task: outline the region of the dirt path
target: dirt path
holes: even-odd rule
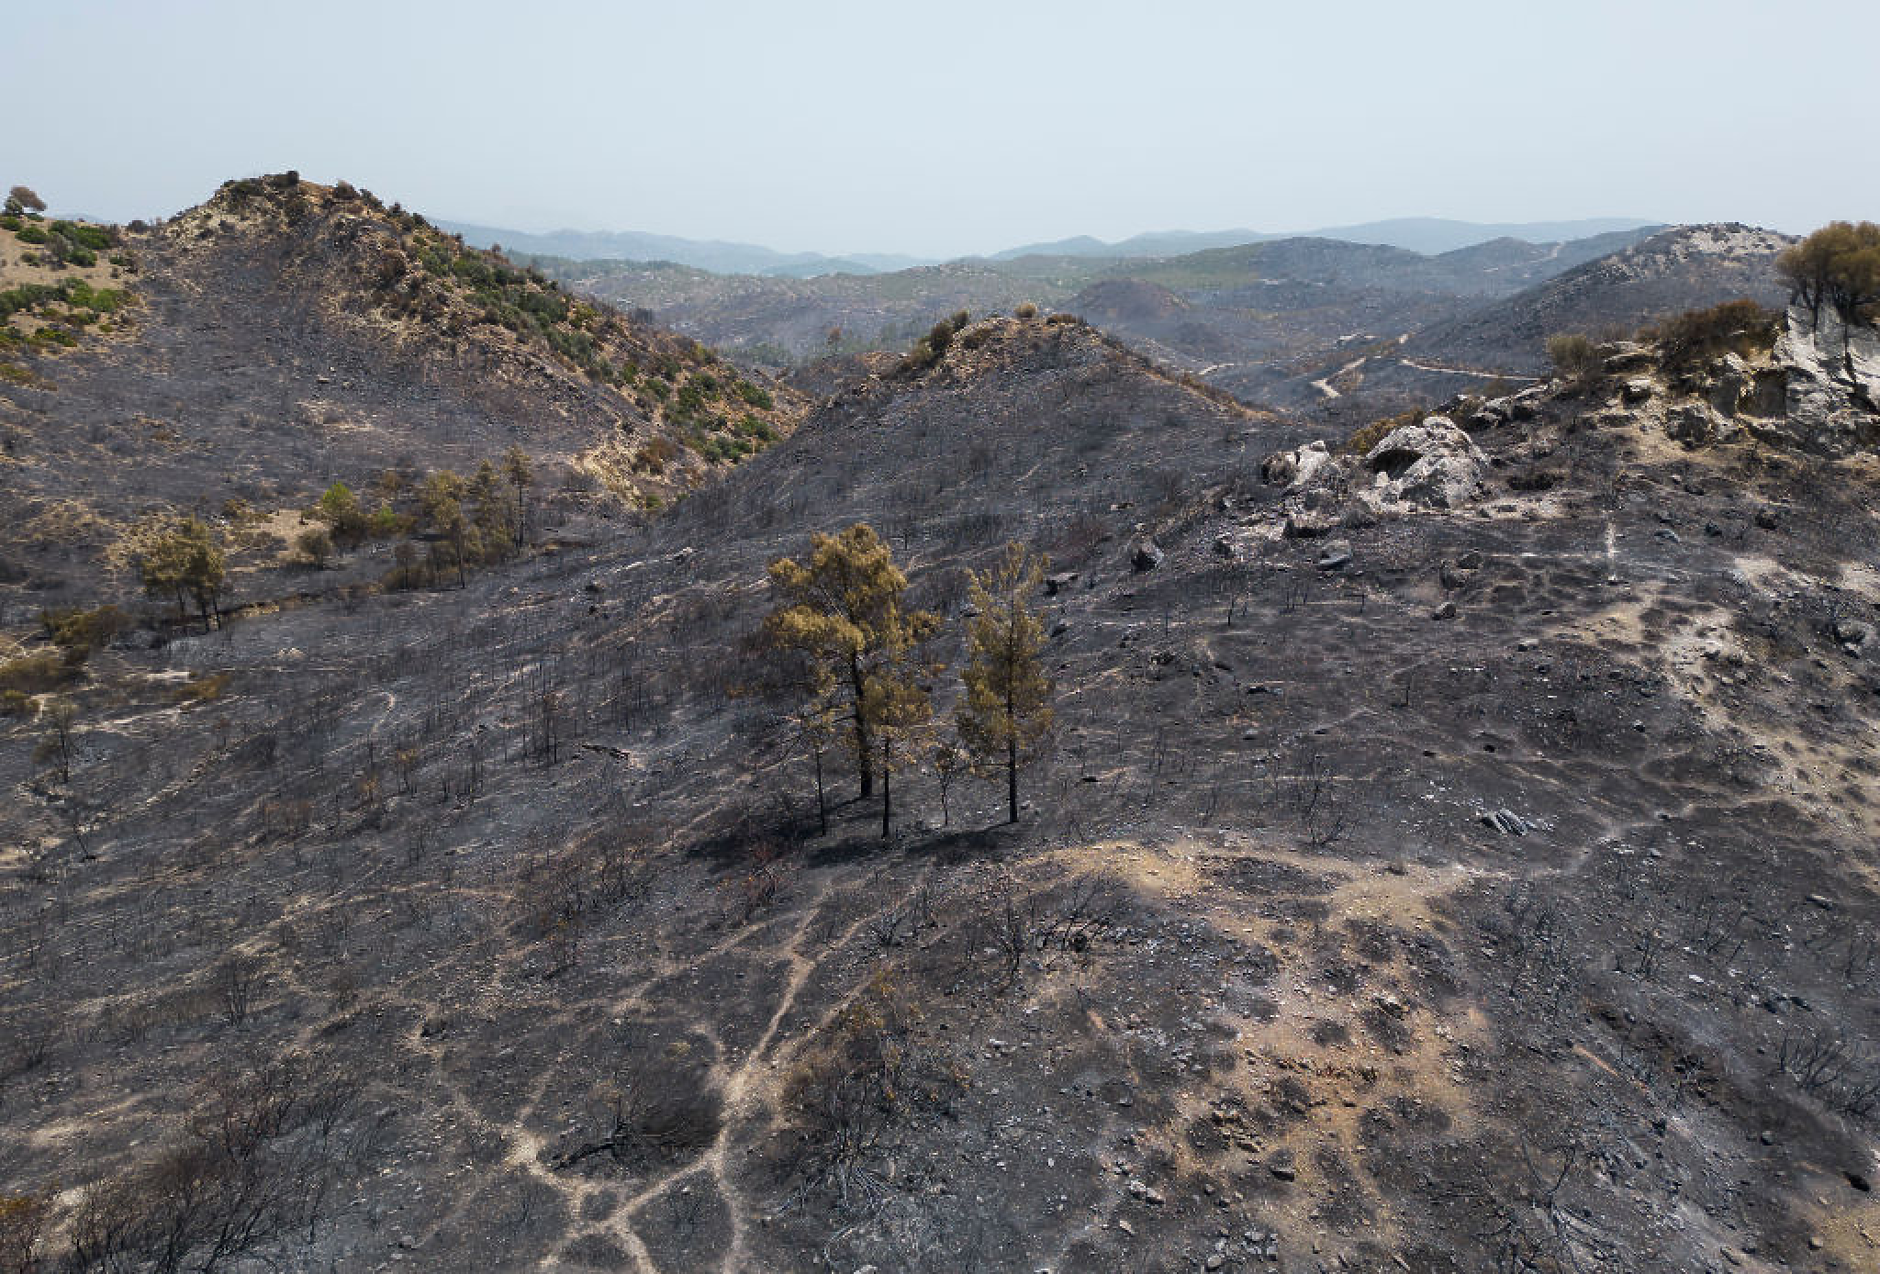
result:
[[[1400,358],[1399,363],[1404,367],[1421,372],[1467,376],[1485,380],[1497,379],[1525,383],[1538,383],[1540,378],[1497,372],[1487,372],[1474,369],[1425,364],[1409,358]]]
[[[1313,388],[1318,389],[1327,399],[1336,399],[1342,397],[1341,392],[1328,383],[1335,377],[1345,375],[1358,369],[1367,361],[1369,356],[1363,356],[1348,363],[1327,377],[1310,382]]]
[[[646,1274],[661,1274],[632,1220],[640,1210],[689,1178],[707,1173],[726,1210],[729,1238],[718,1267],[722,1274],[736,1274],[751,1261],[746,1234],[754,1204],[734,1179],[729,1153],[735,1135],[767,1121],[776,1106],[784,1063],[794,1054],[797,1040],[778,1043],[778,1036],[806,984],[822,966],[823,957],[811,954],[812,931],[827,902],[851,881],[841,878],[827,881],[807,903],[781,957],[789,972],[762,1032],[736,1064],[722,1057],[712,1070],[723,1104],[718,1132],[709,1148],[699,1157],[654,1177],[616,1208],[609,1229],[627,1248],[635,1269]],[[843,951],[864,925],[880,917],[882,907],[865,908],[839,935],[821,944],[829,954]],[[922,872],[899,896],[903,902],[925,884],[930,873]],[[859,982],[828,1011],[822,1024],[837,1013],[862,986]],[[815,1038],[821,1026],[800,1033],[799,1038]]]

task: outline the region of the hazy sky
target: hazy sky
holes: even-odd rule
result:
[[[756,242],[787,250],[969,253],[1080,233],[1112,239],[1163,228],[1288,230],[1414,214],[1505,222],[1615,215],[1671,221],[1742,220],[1800,232],[1833,217],[1880,217],[1875,60],[1880,28],[1877,0],[1644,0],[1211,3],[1200,0],[809,3],[489,3],[52,0],[6,5],[0,64],[12,121],[0,137],[0,184],[31,184],[57,208],[119,219],[168,213],[203,200],[223,178],[291,168],[316,181],[347,178],[431,216],[526,229],[629,229]]]

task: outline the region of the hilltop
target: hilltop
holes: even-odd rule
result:
[[[518,446],[538,462],[548,522],[608,516],[662,502],[708,480],[792,428],[806,406],[796,395],[684,338],[567,294],[544,276],[464,245],[418,216],[344,184],[320,187],[290,174],[228,182],[207,202],[159,225],[84,229],[109,245],[92,265],[57,271],[68,297],[13,316],[40,329],[7,353],[0,412],[9,493],[0,527],[0,585],[34,607],[87,602],[126,587],[125,569],[149,526],[194,509],[242,547],[242,570],[279,573],[301,525],[298,514],[335,483],[397,507],[433,469],[472,469]],[[0,263],[9,286],[19,274],[18,231],[0,230]],[[297,582],[255,580],[256,590],[294,591]],[[391,544],[371,548],[381,572],[391,566]],[[105,309],[76,308],[105,295]]]
[[[471,575],[466,585],[306,605],[152,651],[103,650],[77,690],[62,780],[39,723],[6,726],[0,1037],[16,1042],[0,1098],[12,1156],[0,1189],[46,1205],[48,1254],[81,1240],[118,1259],[233,1217],[245,1252],[293,1265],[686,1269],[1410,1269],[1859,1269],[1869,1264],[1880,1021],[1868,994],[1880,917],[1872,880],[1877,606],[1872,334],[1812,328],[1802,318],[1706,328],[1703,342],[1606,346],[1580,375],[1489,398],[1457,398],[1345,436],[1253,409],[1068,317],[970,321],[914,357],[857,361],[792,434],[655,518]],[[958,667],[965,575],[1016,536],[1054,557],[1041,609],[1060,720],[1016,827],[1002,826],[1002,791],[917,770],[898,777],[895,837],[830,751],[842,803],[819,829],[811,762],[751,636],[770,604],[765,564],[859,518],[876,525],[945,629],[930,656]],[[176,1173],[205,1144],[215,1176]],[[193,1213],[178,1181],[214,1183]]]
[[[1797,241],[1791,236],[1736,223],[1674,227],[1598,259],[1589,260],[1531,288],[1451,322],[1432,325],[1416,333],[1404,348],[1407,355],[1451,358],[1468,365],[1530,375],[1545,370],[1545,339],[1559,332],[1586,332],[1604,336],[1627,335],[1650,320],[1736,298],[1747,298],[1766,305],[1781,304],[1786,294],[1773,269],[1777,253]]]

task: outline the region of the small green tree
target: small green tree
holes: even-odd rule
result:
[[[473,521],[477,530],[481,551],[492,558],[500,557],[515,540],[512,506],[503,491],[505,480],[499,476],[494,466],[486,460],[480,464],[470,483],[470,495],[474,503]]]
[[[1018,772],[1033,759],[1054,718],[1050,703],[1054,688],[1042,665],[1044,630],[1029,601],[1041,584],[1048,560],[1013,541],[992,571],[970,573],[970,601],[977,613],[968,628],[968,659],[962,674],[965,696],[956,713],[957,727],[977,773],[988,776],[1003,774],[1007,784],[1009,822],[1019,819]]]
[[[529,455],[518,445],[512,444],[505,455],[503,466],[504,476],[515,491],[515,543],[519,547],[524,543],[526,536],[526,492],[534,483],[534,476]]]
[[[850,722],[862,797],[872,796],[876,754],[869,703],[869,679],[938,629],[938,617],[926,612],[904,610],[906,577],[894,563],[889,547],[868,524],[859,523],[836,535],[814,534],[807,562],[782,557],[769,564],[769,578],[778,604],[765,619],[762,634],[765,644],[784,658],[802,658],[810,697],[829,694]],[[884,708],[900,703],[893,694],[878,699]]]
[[[1802,241],[1778,254],[1777,271],[1791,289],[1791,301],[1807,306],[1818,325],[1822,304],[1832,304],[1846,324],[1862,323],[1872,318],[1871,308],[1880,300],[1880,223],[1835,221],[1813,232]]]
[[[315,510],[316,514],[329,528],[332,542],[342,547],[354,547],[365,539],[371,528],[370,520],[353,491],[343,483],[336,482],[323,493]]]
[[[6,214],[17,216],[26,211],[44,212],[47,207],[46,202],[30,188],[24,185],[13,185],[10,190],[5,203]]]
[[[932,717],[931,695],[921,680],[938,669],[923,667],[915,658],[912,633],[902,632],[867,677],[860,709],[877,748],[876,765],[882,779],[882,837],[887,840],[892,830],[892,777],[897,772],[917,768],[926,749]]]
[[[466,563],[480,547],[480,538],[476,526],[463,511],[462,502],[469,490],[461,475],[447,469],[430,473],[420,492],[420,502],[428,531],[449,550],[449,564],[455,568],[460,589],[467,583]]]
[[[428,474],[419,491],[419,502],[426,522],[434,527],[439,524],[441,515],[448,503],[460,503],[467,491],[463,478],[452,470],[442,469]]]
[[[173,529],[152,541],[138,561],[139,572],[146,592],[153,596],[174,596],[179,606],[179,619],[184,614],[185,599],[193,599],[198,606],[206,631],[210,630],[226,577],[225,557],[210,528],[195,516],[188,516],[179,521]]]

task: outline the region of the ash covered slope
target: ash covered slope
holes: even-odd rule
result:
[[[497,257],[469,250],[415,216],[345,186],[319,187],[283,176],[226,183],[211,200],[157,227],[122,233],[137,264],[125,329],[107,340],[34,354],[23,377],[0,385],[0,425],[10,441],[3,533],[9,577],[32,576],[40,593],[90,593],[100,558],[141,514],[195,507],[217,517],[232,499],[264,514],[304,506],[335,480],[363,489],[386,468],[469,468],[518,444],[557,473],[581,469],[626,497],[680,490],[725,467],[700,452],[750,418],[787,433],[805,404],[786,389],[756,384],[694,343],[573,298]],[[657,474],[632,462],[638,449],[657,437],[674,444]]]
[[[1656,364],[1455,412],[1343,458],[1283,424],[1198,391],[1075,323],[998,322],[962,332],[935,367],[877,375],[834,397],[790,440],[621,542],[489,571],[465,588],[273,615],[96,672],[69,784],[34,776],[21,726],[2,748],[7,818],[0,1029],[44,1044],[3,1089],[4,1192],[130,1179],[129,1207],[166,1207],[165,1177],[131,1178],[241,1086],[197,1084],[299,1049],[311,1073],[348,1079],[244,1163],[292,1163],[327,1203],[257,1241],[286,1265],[694,1269],[1487,1269],[1516,1257],[1539,1269],[1860,1268],[1873,1225],[1873,944],[1872,643],[1875,463],[1866,453],[1834,461],[1755,436],[1670,438],[1657,400],[1718,397]],[[809,761],[748,684],[765,559],[860,516],[888,534],[920,600],[959,618],[959,572],[1016,533],[1053,550],[1062,577],[1044,607],[1060,716],[1056,750],[1025,779],[1026,821],[994,831],[1000,792],[903,775],[901,837],[877,843],[874,808],[847,805],[816,835]],[[175,711],[158,674],[228,674],[214,713]],[[71,1194],[55,1202],[54,1251],[73,1218]]]

